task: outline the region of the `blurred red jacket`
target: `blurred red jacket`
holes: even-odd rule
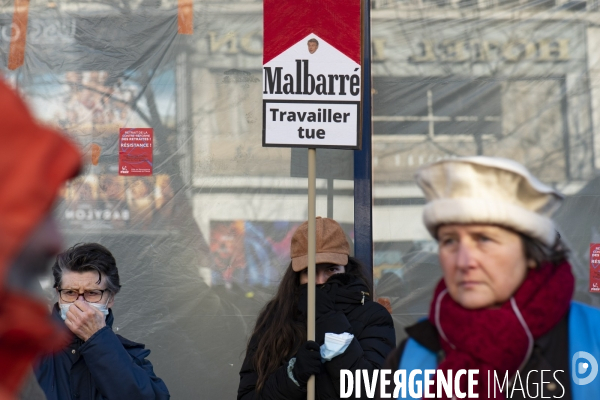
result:
[[[37,356],[60,349],[68,337],[67,333],[51,320],[46,304],[21,292],[11,290],[6,284],[7,273],[12,261],[19,253],[32,231],[51,210],[59,189],[65,181],[77,175],[81,165],[81,155],[75,146],[61,134],[36,122],[19,96],[0,79],[0,400],[13,400],[18,392],[27,371]]]

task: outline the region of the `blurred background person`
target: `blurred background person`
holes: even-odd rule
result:
[[[58,294],[58,301],[54,306],[52,312],[57,319],[61,318],[67,327],[73,334],[70,344],[61,351],[42,360],[36,370],[36,375],[40,384],[49,400],[58,400],[74,398],[84,400],[119,399],[162,400],[170,398],[167,388],[163,381],[155,375],[150,361],[146,359],[150,353],[143,344],[133,342],[111,331],[114,318],[111,308],[121,287],[116,261],[108,249],[98,243],[85,243],[76,245],[58,255],[52,270],[54,278],[54,287]]]
[[[369,291],[370,283],[363,266],[350,255],[350,248],[344,232],[339,224],[332,219],[316,217],[316,330],[315,341],[306,341],[308,262],[308,223],[304,222],[293,235],[291,245],[291,262],[282,279],[275,297],[266,305],[259,315],[254,330],[247,347],[246,356],[240,371],[240,380],[237,399],[242,400],[258,398],[283,399],[302,399],[306,397],[306,385],[310,375],[316,375],[316,399],[339,398],[340,369],[362,369],[370,372],[381,367],[387,355],[394,347],[395,333],[391,316],[383,306],[371,300]],[[339,347],[330,346],[334,340],[338,342]]]
[[[39,278],[47,275],[52,258],[61,250],[62,238],[51,212],[59,190],[65,181],[76,176],[81,166],[81,155],[74,145],[59,133],[37,124],[18,95],[0,80],[0,136],[2,144],[0,148],[0,362],[0,400],[15,399],[33,362],[41,354],[55,351],[66,344],[67,332],[52,320],[48,314]],[[35,388],[28,387],[25,397],[35,393]]]
[[[406,369],[408,375],[412,369],[436,369],[455,372],[460,369],[479,370],[478,383],[475,387],[479,399],[506,398],[552,397],[566,399],[581,399],[600,398],[600,378],[588,385],[574,384],[570,378],[571,362],[579,350],[600,355],[600,311],[573,301],[574,279],[564,247],[550,217],[560,204],[563,196],[530,174],[523,166],[511,160],[485,157],[469,157],[441,161],[422,168],[417,172],[416,178],[426,197],[423,219],[428,230],[438,243],[438,255],[443,275],[433,294],[428,318],[406,329],[409,337],[387,358],[385,368]],[[506,375],[509,383],[504,385],[504,390],[488,386],[488,374],[498,376],[501,383]],[[460,390],[466,393],[467,383],[465,377],[460,382]]]

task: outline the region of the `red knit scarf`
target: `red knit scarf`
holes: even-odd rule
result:
[[[570,266],[566,261],[559,265],[545,264],[538,268],[530,270],[525,280],[512,298],[497,309],[487,309],[471,310],[463,308],[450,297],[442,280],[437,286],[430,309],[429,320],[436,325],[440,336],[440,341],[446,357],[437,367],[441,371],[453,370],[452,377],[460,369],[476,369],[480,371],[476,377],[478,384],[474,387],[479,399],[505,399],[498,387],[494,398],[494,388],[490,386],[490,394],[488,398],[488,370],[491,377],[490,384],[494,383],[494,370],[501,384],[507,371],[510,379],[525,365],[533,348],[533,341],[551,330],[563,317],[569,308],[574,288],[574,279]],[[467,379],[463,374],[460,385],[462,392],[467,393]]]

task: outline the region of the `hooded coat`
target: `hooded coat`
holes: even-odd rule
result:
[[[65,181],[75,176],[80,169],[81,157],[76,147],[62,135],[49,128],[42,126],[35,121],[18,95],[0,79],[0,142],[0,186],[1,190],[0,201],[0,400],[12,400],[16,395],[34,359],[41,354],[54,351],[65,343],[66,332],[51,320],[45,304],[40,300],[34,299],[25,293],[14,290],[6,286],[6,279],[9,268],[34,230],[51,210],[59,189]]]
[[[327,293],[334,302],[336,312],[325,319],[320,319],[318,313],[316,321],[317,343],[321,344],[324,333],[340,333],[347,332],[353,334],[354,338],[343,354],[336,356],[330,361],[323,363],[320,374],[316,376],[315,392],[317,400],[340,399],[340,369],[358,370],[368,370],[370,375],[375,369],[381,368],[387,356],[395,346],[395,332],[391,315],[383,306],[368,297],[368,288],[360,279],[348,274],[335,274],[325,283],[336,287]],[[248,350],[240,372],[240,379],[237,400],[264,399],[298,400],[306,398],[306,389],[293,382],[288,375],[288,360],[267,379],[260,393],[256,393],[257,374],[253,366],[252,359],[258,343],[258,338],[254,334],[249,343]],[[362,394],[364,398],[368,398],[363,386]]]

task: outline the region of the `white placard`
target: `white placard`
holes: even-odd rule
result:
[[[360,102],[299,102],[275,100],[264,100],[263,105],[263,116],[265,129],[264,144],[276,144],[281,146],[320,147],[357,147],[359,124],[358,116]]]

